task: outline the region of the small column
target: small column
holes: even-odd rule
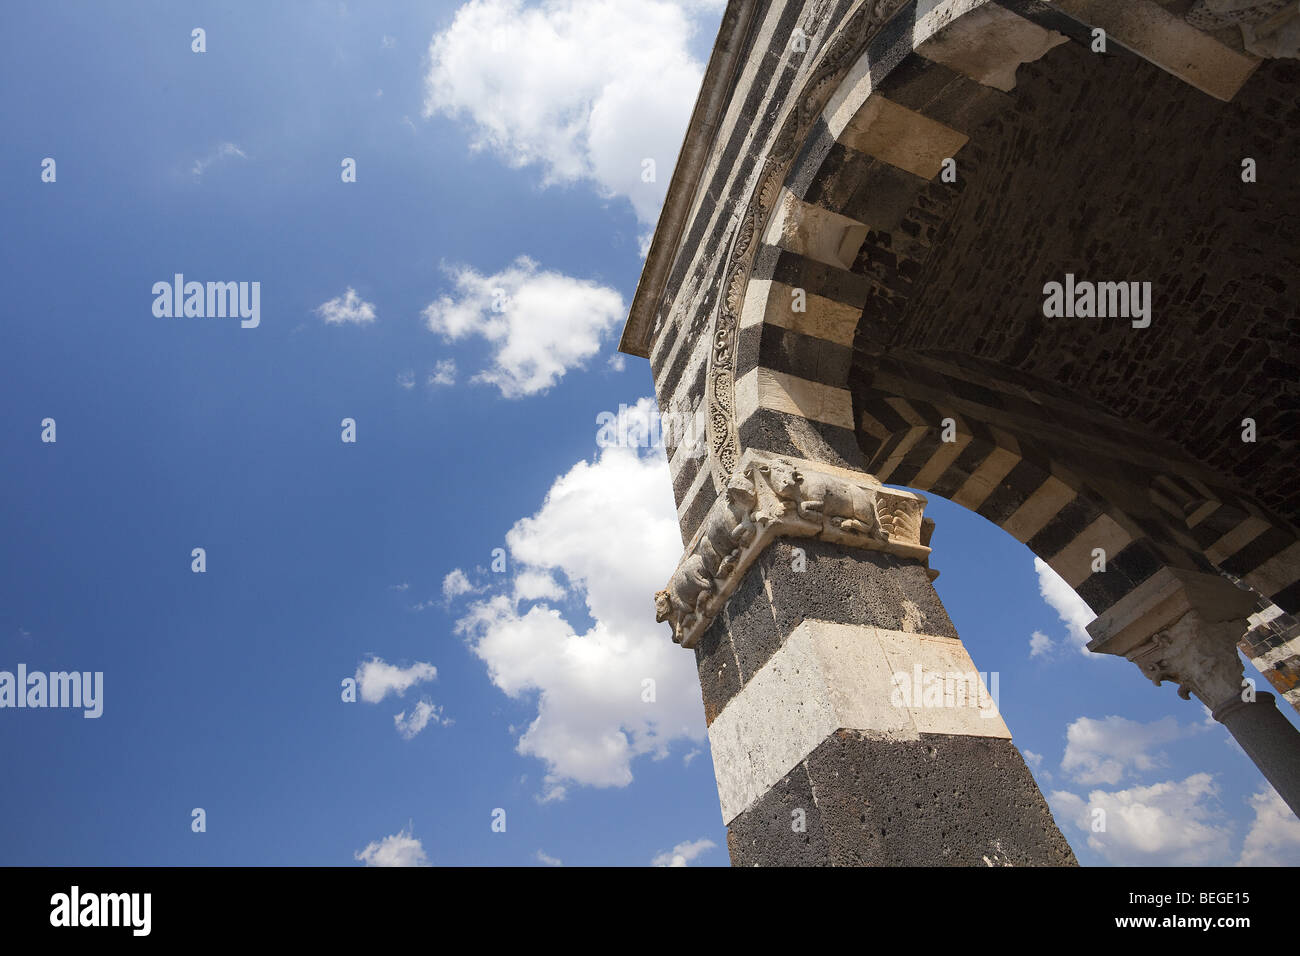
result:
[[[1089,626],[1091,651],[1120,655],[1134,662],[1157,686],[1167,680],[1177,683],[1183,700],[1195,695],[1233,736],[1294,813],[1300,816],[1300,732],[1277,710],[1274,694],[1254,689],[1253,682],[1245,680],[1237,645],[1248,626],[1247,618],[1254,608],[1254,595],[1219,576],[1166,568],[1137,588]]]
[[[997,676],[977,673],[933,587],[923,498],[883,487],[863,473],[748,453],[741,470],[691,543],[674,579],[659,596],[660,616],[673,623],[675,640],[696,652],[720,800],[733,865],[1076,865],[1075,860],[996,708]]]

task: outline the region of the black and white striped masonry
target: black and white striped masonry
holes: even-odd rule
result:
[[[869,560],[880,572],[841,593],[842,603],[767,640],[779,649],[756,670],[732,621],[734,606],[762,580],[769,605],[794,600],[773,590],[771,555],[800,542],[777,536],[756,561],[727,573],[698,572],[701,529],[752,453],[765,453],[815,476],[817,465],[950,499],[985,516],[1041,556],[1100,615],[1094,650],[1135,655],[1142,639],[1194,633],[1189,621],[1213,622],[1212,654],[1236,658],[1234,629],[1205,607],[1227,573],[1280,615],[1300,611],[1300,491],[1294,483],[1300,334],[1294,326],[1300,185],[1289,164],[1300,151],[1296,61],[1253,56],[1233,29],[1205,32],[1153,0],[760,0],[729,4],[620,347],[650,359],[661,408],[694,414],[709,449],[667,448],[686,555],[696,579],[674,621],[694,612],[701,671],[724,812],[733,828],[777,786],[775,766],[799,753],[812,791],[826,796],[807,760],[841,731],[895,741],[869,757],[909,765],[922,718],[893,738],[876,726],[837,726],[825,740],[792,742],[772,764],[738,769],[718,733],[758,734],[754,720],[727,719],[750,686],[764,688],[763,710],[794,724],[802,697],[763,671],[799,636],[791,652],[827,659],[823,623],[940,638],[917,624],[855,622],[846,607],[897,591],[921,559],[835,544],[844,553],[824,569]],[[1151,282],[1152,322],[1045,316],[1043,286],[1069,275],[1096,282]],[[878,842],[879,833],[857,848],[833,838],[808,862],[956,862],[952,846],[902,859]],[[1032,830],[1042,801],[1017,756],[987,798],[1021,807]],[[732,849],[735,862],[785,858],[753,828]],[[860,673],[836,665],[828,699],[880,689]],[[1049,814],[1042,843],[1015,851],[1024,862],[1061,862]],[[933,747],[939,775],[976,758],[971,751]],[[910,796],[866,793],[860,799],[885,808]],[[932,591],[904,597],[911,607],[938,601]],[[1241,174],[1245,157],[1261,170],[1250,182]],[[853,713],[856,722],[888,721],[880,714]]]

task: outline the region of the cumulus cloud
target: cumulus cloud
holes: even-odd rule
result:
[[[562,861],[545,853],[545,852],[539,849],[536,853],[536,859],[542,864],[546,866],[557,867],[563,866]]]
[[[652,867],[686,867],[693,860],[706,851],[717,846],[713,841],[706,839],[701,839],[696,841],[679,843],[670,851],[658,854],[651,862]]]
[[[442,717],[442,708],[434,704],[427,699],[423,699],[416,703],[409,716],[403,711],[394,716],[394,722],[399,735],[408,740],[420,733],[430,722],[446,724],[451,722]]]
[[[1086,646],[1090,638],[1085,628],[1097,617],[1083,600],[1045,561],[1035,556],[1034,565],[1038,577],[1039,591],[1045,602],[1056,611],[1060,619],[1066,626],[1069,640],[1082,653],[1093,659],[1101,657],[1088,651]],[[1031,640],[1031,657],[1048,650],[1041,642],[1037,645],[1042,650],[1035,650],[1035,639],[1045,636],[1036,631]]]
[[[1300,866],[1300,821],[1271,786],[1266,786],[1249,799],[1255,815],[1243,844],[1243,851],[1236,865],[1243,866]]]
[[[354,858],[363,862],[366,866],[385,867],[405,867],[428,866],[429,862],[420,840],[413,838],[411,827],[407,829],[368,844],[366,848],[354,854]]]
[[[205,157],[196,160],[191,169],[191,173],[196,180],[201,179],[207,168],[220,160],[232,157],[246,159],[246,153],[234,143],[227,142],[221,144]]]
[[[697,27],[713,28],[720,3],[661,0],[550,0],[527,7],[519,0],[472,0],[461,7],[448,29],[432,37],[425,86],[424,116],[442,114],[462,119],[472,128],[473,148],[491,151],[513,167],[536,166],[545,185],[586,181],[603,197],[626,197],[641,224],[652,224],[658,215],[703,75],[703,64],[691,55],[688,44]]]
[[[343,295],[327,301],[313,310],[328,324],[339,324],[350,323],[360,325],[372,323],[376,317],[374,305],[361,299],[352,287],[348,287]]]
[[[545,392],[571,368],[579,367],[598,352],[605,334],[626,314],[621,296],[613,289],[551,271],[542,271],[535,261],[521,256],[510,266],[493,275],[483,275],[468,267],[449,269],[455,285],[455,295],[445,295],[428,305],[423,312],[428,328],[450,342],[476,335],[487,340],[493,348],[492,366],[476,374],[472,381],[495,385],[507,399]]]
[[[1040,631],[1035,630],[1032,634],[1030,640],[1030,658],[1048,655],[1054,646],[1051,638]]]
[[[1056,818],[1087,836],[1087,845],[1112,864],[1130,866],[1201,866],[1225,862],[1228,853],[1231,828],[1217,799],[1217,788],[1210,774],[1197,773],[1181,781],[1170,781],[1113,792],[1094,790],[1085,798],[1067,791],[1053,791],[1048,798]]]
[[[391,693],[400,697],[414,684],[435,680],[438,670],[430,663],[416,662],[406,668],[387,663],[378,657],[372,657],[359,665],[355,675],[363,701],[370,703],[378,703]]]
[[[415,376],[413,371],[410,370],[398,371],[397,378],[397,382],[401,388],[409,390],[414,388],[415,382]]]
[[[515,601],[528,601],[542,599],[558,600],[564,596],[566,592],[549,572],[530,569],[517,573],[513,583]]]
[[[1205,729],[1203,725],[1180,726],[1174,718],[1168,716],[1147,724],[1112,715],[1100,720],[1081,717],[1070,724],[1067,730],[1067,744],[1060,768],[1082,784],[1118,784],[1126,773],[1150,771],[1166,764],[1164,754],[1156,749],[1161,745],[1198,733]]]
[[[455,384],[457,375],[457,365],[453,359],[445,359],[438,361],[428,375],[427,382],[428,387],[450,386]]]
[[[561,799],[569,786],[622,787],[633,781],[632,764],[638,755],[666,756],[675,739],[701,744],[705,733],[693,658],[671,642],[663,625],[656,624],[652,596],[669,577],[682,550],[667,467],[661,452],[641,453],[632,448],[608,447],[591,462],[581,461],[555,480],[538,512],[517,522],[505,538],[517,579],[502,586],[510,589],[474,603],[456,625],[501,691],[513,698],[536,701],[537,714],[518,741],[517,751],[545,762],[542,799]],[[563,581],[570,596],[583,602],[591,622],[576,623],[544,599],[530,604],[526,594],[551,597],[518,577],[544,574]],[[643,680],[655,680],[655,702],[642,700]]]
[[[459,568],[455,568],[445,576],[442,586],[442,591],[445,599],[449,601],[454,598],[470,592],[474,590],[465,573]]]

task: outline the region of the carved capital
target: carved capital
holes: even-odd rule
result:
[[[930,528],[923,521],[924,498],[909,492],[886,489],[873,476],[828,465],[748,450],[691,540],[668,586],[656,594],[657,620],[670,622],[674,641],[691,649],[739,584],[751,564],[775,537],[806,537],[927,561],[931,552],[927,544]]]
[[[1228,700],[1240,697],[1243,684],[1243,667],[1237,652],[1237,643],[1246,627],[1242,620],[1208,621],[1196,610],[1189,610],[1175,622],[1126,654],[1158,687],[1165,679],[1177,683],[1180,697],[1187,699],[1193,694],[1214,712]]]

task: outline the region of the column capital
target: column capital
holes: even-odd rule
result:
[[[1206,621],[1197,610],[1190,610],[1170,626],[1156,633],[1150,640],[1124,655],[1136,664],[1144,674],[1158,686],[1167,679],[1179,685],[1179,696],[1186,700],[1193,694],[1213,712],[1241,699],[1243,666],[1237,653],[1237,643],[1246,626],[1241,619],[1215,622]]]
[[[657,620],[671,624],[674,642],[691,649],[737,587],[754,561],[776,537],[810,537],[854,548],[879,551],[927,562],[932,549],[927,545],[934,522],[922,517],[926,499],[911,492],[885,488],[873,475],[820,462],[786,457],[749,449],[690,541],[667,587],[655,594]],[[938,572],[928,571],[932,581]]]
[[[1254,595],[1218,575],[1164,567],[1087,627],[1093,639],[1088,646],[1092,652],[1114,654],[1134,662],[1158,687],[1165,679],[1177,683],[1183,700],[1194,694],[1213,711],[1241,696],[1243,671],[1236,644],[1248,628],[1247,618],[1254,608]]]

